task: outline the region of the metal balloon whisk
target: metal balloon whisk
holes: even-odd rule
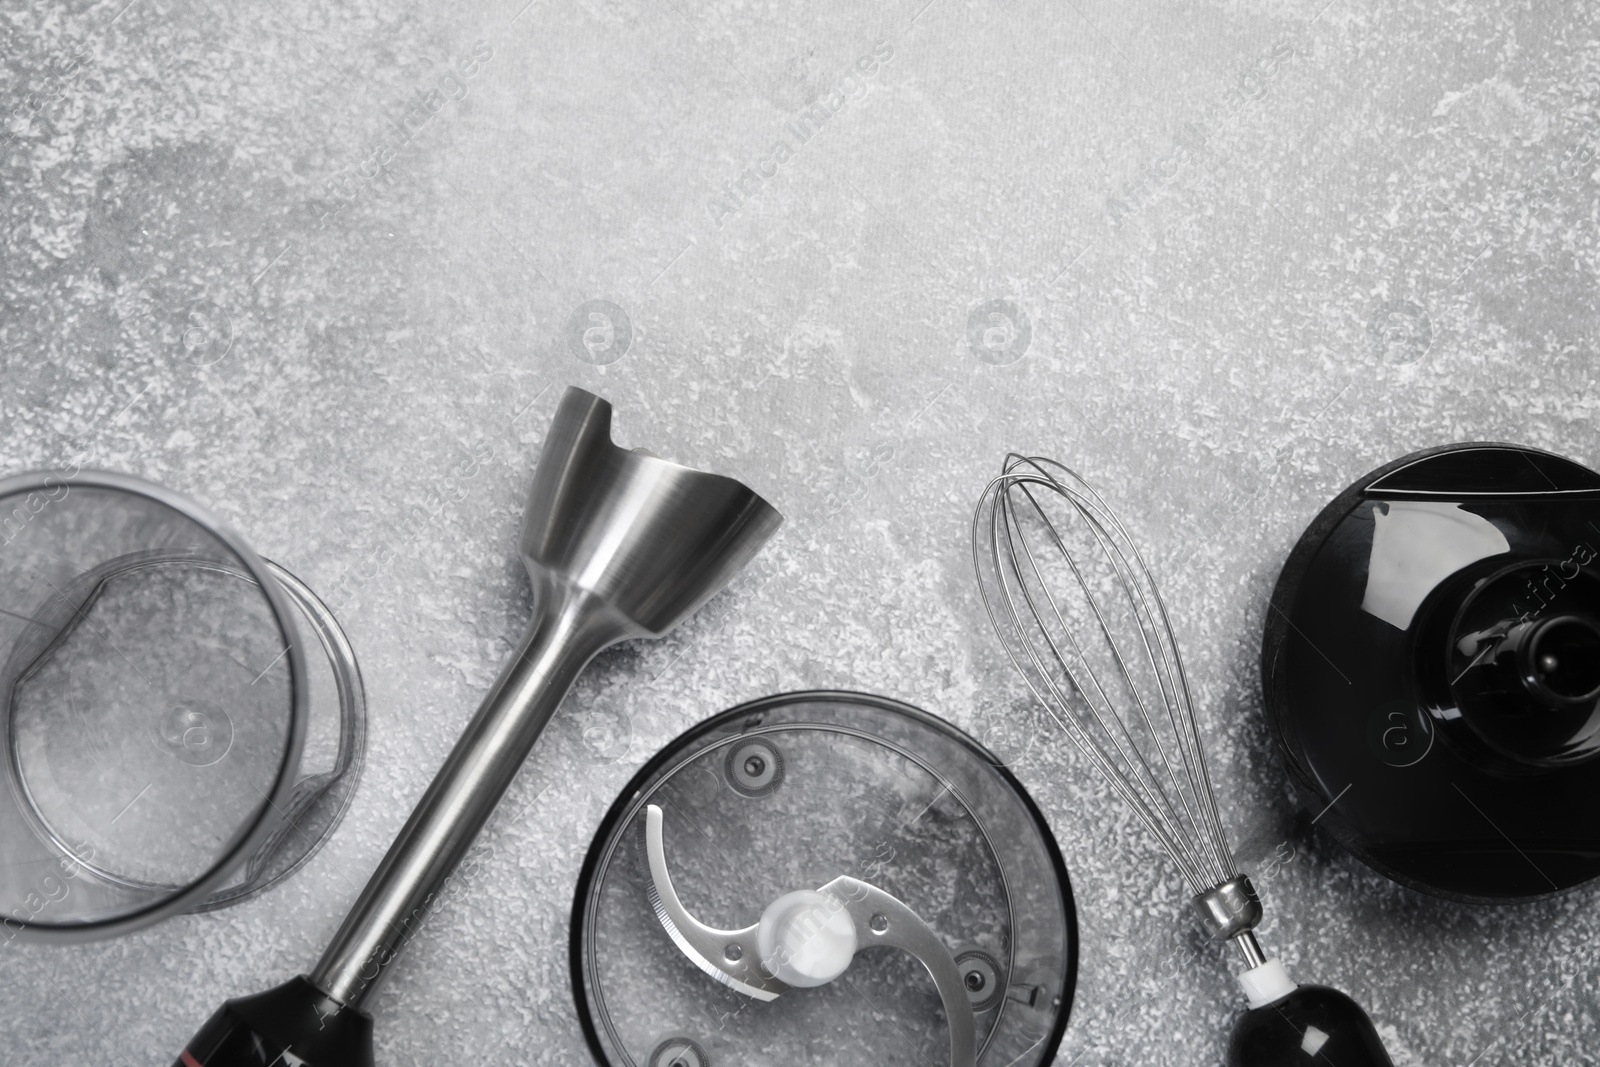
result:
[[[1204,927],[1213,939],[1233,941],[1251,970],[1246,980],[1267,980],[1276,992],[1288,981],[1275,961],[1269,963],[1253,933],[1263,914],[1253,886],[1234,866],[1198,731],[1191,694],[1165,604],[1130,534],[1098,493],[1072,470],[1051,460],[1012,454],[979,500],[972,526],[973,559],[984,606],[1009,656],[1041,704],[1162,844],[1183,873]]]

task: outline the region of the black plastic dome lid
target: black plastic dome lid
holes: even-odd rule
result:
[[[770,696],[716,715],[674,740],[639,771],[603,819],[579,877],[572,922],[571,968],[578,1013],[596,1061],[612,1067],[727,1067],[755,1063],[851,1062],[890,1067],[951,1063],[955,1015],[964,1017],[977,1065],[1050,1064],[1067,1022],[1076,977],[1077,935],[1072,893],[1059,851],[1039,811],[1014,777],[971,738],[931,715],[897,701],[858,693],[818,691]],[[782,927],[785,902],[821,903],[802,918],[820,920],[782,956],[759,939]],[[830,962],[838,964],[818,979],[806,969]]]
[[[1552,453],[1507,444],[1462,444],[1415,453],[1371,473],[1344,491],[1316,517],[1291,554],[1275,588],[1264,641],[1262,665],[1268,719],[1304,806],[1348,849],[1379,872],[1413,888],[1458,900],[1489,902],[1533,898],[1572,888],[1600,873],[1600,474]]]

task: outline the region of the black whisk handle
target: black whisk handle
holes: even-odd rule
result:
[[[1280,999],[1248,1011],[1236,1022],[1228,1047],[1227,1067],[1310,1067],[1314,1064],[1335,1064],[1339,1067],[1394,1067],[1370,1018],[1354,1000],[1333,988],[1301,985]]]

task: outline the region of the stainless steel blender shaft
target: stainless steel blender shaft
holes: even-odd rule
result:
[[[571,685],[595,653],[620,640],[664,634],[723,587],[781,524],[781,516],[752,491],[735,481],[620,448],[610,441],[610,404],[579,389],[568,389],[547,438],[529,499],[520,547],[535,589],[535,611],[527,635],[424,795],[313,972],[311,983],[344,1006],[359,1008],[371,997],[399,952],[433,907],[445,883],[514,777]]]
[[[310,976],[313,985],[348,1006],[360,1007],[374,992],[389,965],[426,916],[440,892],[521,767],[558,705],[587,662],[609,641],[593,616],[570,610],[557,620],[538,620],[530,630],[422,798]]]

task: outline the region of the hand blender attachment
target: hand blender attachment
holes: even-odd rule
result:
[[[528,631],[312,973],[258,995],[229,1001],[210,1019],[179,1056],[179,1067],[255,1067],[268,1062],[320,1067],[355,1067],[372,1064],[371,1017],[363,1009],[511,782],[567,691],[594,655],[620,640],[662,636],[725,586],[780,525],[782,516],[741,483],[619,447],[610,440],[611,406],[600,398],[573,387],[565,394],[546,439],[527,508],[519,546],[535,591],[535,609]]]
[[[1319,1054],[1344,1067],[1393,1067],[1371,1022],[1353,999],[1326,987],[1295,985],[1277,960],[1268,958],[1253,934],[1263,910],[1249,878],[1236,869],[1214,796],[1186,678],[1166,607],[1129,533],[1098,493],[1073,471],[1051,460],[1013,454],[981,497],[973,519],[972,550],[981,598],[1006,652],[1040,703],[1136,814],[1181,869],[1203,928],[1213,940],[1232,941],[1248,968],[1239,978],[1251,1008],[1234,1027],[1228,1054],[1229,1067],[1268,1067],[1309,1062]]]
[[[675,739],[639,770],[603,820],[578,881],[572,921],[572,982],[579,1020],[602,1067],[716,1067],[833,1062],[889,1067],[1041,1067],[1052,1062],[1069,1013],[1076,967],[1076,930],[1069,879],[1043,817],[996,757],[949,724],[902,702],[870,694],[822,691],[771,695],[728,710]]]

